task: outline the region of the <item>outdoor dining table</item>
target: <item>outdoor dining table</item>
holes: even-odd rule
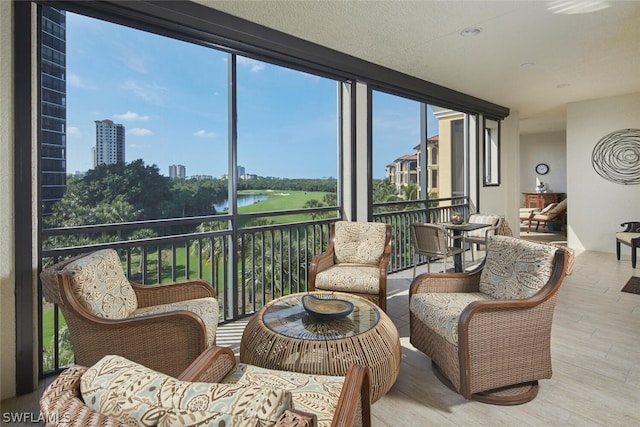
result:
[[[490,224],[478,223],[472,223],[464,222],[460,224],[455,224],[451,222],[444,222],[442,223],[437,223],[443,226],[447,229],[452,231],[454,236],[459,236],[466,232],[488,227],[490,226]],[[464,271],[463,266],[462,259],[462,255],[458,253],[454,255],[454,272],[460,272]],[[458,247],[462,247],[462,241],[465,239],[453,239],[454,246]]]

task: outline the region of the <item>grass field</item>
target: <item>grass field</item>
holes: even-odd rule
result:
[[[239,213],[248,213],[293,210],[303,208],[306,202],[314,199],[321,202],[326,193],[322,192],[288,191],[248,191],[243,194],[264,194],[269,195],[268,199],[257,202],[249,206],[245,206],[238,209]],[[43,312],[43,347],[45,352],[51,352],[53,346],[54,324],[54,313],[53,306],[47,305]],[[303,221],[311,219],[310,214],[294,214],[269,217],[269,222],[280,224]],[[186,277],[184,270],[186,256],[184,247],[177,247],[176,252],[177,269],[176,275],[180,281]],[[199,276],[197,255],[189,251],[189,277],[194,278]],[[221,265],[216,270],[220,276],[215,280],[211,281],[211,266],[203,266],[202,278],[211,283],[221,283],[223,270]],[[157,252],[148,252],[147,257],[147,265],[151,268],[155,268],[157,257]],[[161,283],[167,283],[172,281],[171,271],[163,268]],[[66,325],[64,318],[60,314],[60,329]],[[155,283],[157,279],[154,274],[146,278]],[[139,258],[134,257],[131,263],[139,265]]]

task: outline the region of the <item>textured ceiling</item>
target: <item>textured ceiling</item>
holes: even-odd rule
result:
[[[640,92],[640,1],[634,1],[454,1],[274,1],[231,1],[199,0],[198,2],[239,17],[413,76],[507,107],[520,113],[520,129],[522,133],[565,130],[565,107],[567,103],[631,93]],[[459,32],[468,27],[478,27],[483,30],[475,37],[462,37]],[[605,7],[594,12],[576,13],[584,5]],[[569,7],[569,13],[553,13],[558,5]]]

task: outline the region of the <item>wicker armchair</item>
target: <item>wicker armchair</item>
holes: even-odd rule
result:
[[[485,215],[477,213],[469,215],[468,223],[489,224],[489,227],[466,232],[464,236],[464,241],[470,244],[472,261],[475,261],[474,248],[474,244],[479,247],[481,245],[486,246],[488,241],[491,236],[499,234],[498,230],[501,229],[504,218],[498,215],[491,214]]]
[[[83,427],[87,426],[124,427],[132,425],[123,420],[140,416],[147,420],[153,419],[160,425],[207,425],[215,422],[220,414],[203,410],[203,394],[191,392],[193,400],[189,401],[189,386],[207,390],[209,386],[200,383],[209,383],[211,387],[228,386],[225,393],[218,393],[217,397],[228,400],[233,392],[245,390],[244,396],[257,396],[246,389],[279,389],[281,395],[290,396],[295,409],[285,409],[275,423],[274,427],[351,427],[370,427],[369,378],[369,368],[354,364],[344,377],[331,377],[317,376],[321,382],[310,385],[309,375],[264,369],[237,363],[233,352],[228,348],[213,346],[204,352],[175,379],[164,380],[162,374],[153,372],[140,365],[132,367],[133,372],[128,375],[121,373],[127,366],[127,360],[118,364],[112,356],[105,357],[84,380],[85,384],[81,387],[83,376],[90,368],[76,365],[64,371],[45,390],[40,400],[40,409],[46,426]],[[82,397],[85,393],[94,397],[98,388],[108,388],[110,383],[97,375],[105,377],[118,375],[117,380],[124,382],[133,380],[136,388],[145,388],[146,382],[160,383],[168,392],[157,390],[149,395],[142,390],[136,391],[130,388],[113,389],[105,400],[105,415],[86,404]],[[243,399],[239,405],[220,404],[234,420],[241,420],[240,425],[253,425],[254,418],[242,418],[236,413],[249,411],[262,417],[267,408],[259,405],[255,397],[250,403]],[[310,407],[321,409],[324,413],[309,412]],[[170,392],[175,388],[180,390],[179,395]],[[267,401],[269,408],[273,410],[273,401]],[[183,407],[196,408],[192,410],[179,409]],[[271,399],[274,394],[264,392]],[[99,398],[91,404],[97,406]],[[260,371],[250,372],[252,368]],[[137,371],[144,372],[141,376]]]
[[[48,267],[41,274],[43,293],[47,301],[57,304],[61,310],[68,327],[75,356],[75,363],[90,367],[106,354],[117,354],[171,376],[177,376],[208,347],[215,344],[215,337],[218,321],[219,305],[210,283],[198,280],[158,285],[139,285],[125,278],[120,258],[115,250],[106,249],[75,257]]]
[[[331,225],[329,245],[326,251],[313,257],[309,270],[309,291],[320,290],[346,292],[360,296],[373,302],[386,312],[387,272],[392,246],[392,236],[391,225],[382,223],[337,221]]]
[[[437,274],[422,274],[413,281],[410,290],[410,343],[431,358],[432,368],[440,380],[465,398],[493,404],[511,405],[524,403],[536,397],[538,390],[538,379],[551,378],[550,332],[557,294],[565,276],[567,252],[563,249],[505,236],[493,236],[489,242],[486,256],[481,267],[469,273]]]

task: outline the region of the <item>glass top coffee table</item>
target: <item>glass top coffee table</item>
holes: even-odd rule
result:
[[[343,293],[311,292],[310,294],[323,297],[333,296],[352,302],[355,308],[349,315],[340,319],[331,320],[319,319],[307,313],[302,304],[302,297],[308,293],[300,293],[282,297],[270,302],[249,320],[242,337],[240,351],[240,361],[265,368],[324,375],[345,375],[349,367],[354,364],[369,366],[371,375],[371,399],[374,403],[389,390],[395,381],[399,371],[401,350],[398,332],[391,319],[374,304],[357,296]]]

